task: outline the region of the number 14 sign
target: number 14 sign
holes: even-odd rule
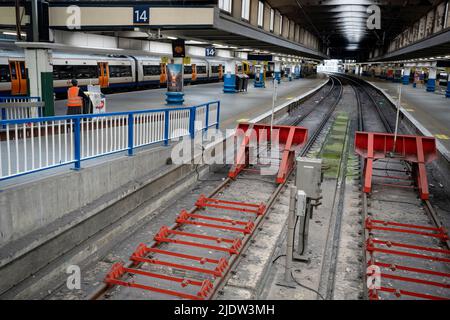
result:
[[[133,11],[133,24],[149,24],[150,18],[150,14],[149,7],[147,6],[134,6]]]

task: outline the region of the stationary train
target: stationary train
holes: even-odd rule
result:
[[[166,86],[166,64],[161,62],[161,58],[156,56],[127,56],[70,54],[59,52],[53,52],[53,82],[55,94],[66,93],[70,80],[74,78],[78,80],[80,86],[84,87],[90,84],[95,85],[100,85],[104,92],[110,92],[125,89],[137,89],[151,87]],[[27,79],[24,52],[5,52],[0,52],[0,95],[23,95],[27,93]],[[193,84],[220,81],[223,77],[224,62],[219,60],[209,60],[192,58],[190,64],[184,65],[184,83]]]
[[[52,56],[53,72],[53,83],[54,91],[57,96],[65,97],[71,79],[77,79],[80,86],[84,88],[88,85],[99,85],[105,93],[124,90],[129,90],[156,87],[165,87],[167,78],[166,71],[166,63],[162,62],[159,56],[98,55],[76,54],[64,52],[54,52]],[[0,95],[4,96],[15,95],[26,95],[28,87],[24,51],[0,51]],[[221,81],[223,79],[225,62],[217,59],[208,59],[192,58],[189,64],[184,64],[184,84],[195,84]],[[254,68],[251,61],[237,61],[236,72],[246,74],[254,78]],[[301,78],[316,73],[316,65],[305,62],[300,64]],[[274,63],[269,61],[266,65],[266,77],[273,77],[274,69]],[[281,70],[283,76],[286,66],[282,65]]]

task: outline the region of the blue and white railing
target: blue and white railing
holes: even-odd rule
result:
[[[216,101],[192,107],[159,109],[127,112],[66,116],[46,117],[23,119],[1,120],[0,125],[6,129],[0,132],[0,181],[5,179],[65,165],[73,164],[75,169],[80,169],[82,161],[125,151],[132,156],[135,149],[141,147],[159,143],[168,145],[170,140],[186,136],[194,137],[197,132],[206,131],[211,127],[219,128],[220,112],[220,101]]]
[[[8,120],[21,119],[41,117],[43,116],[44,107],[45,105],[39,97],[19,96],[18,97],[12,96],[0,96],[0,120]]]

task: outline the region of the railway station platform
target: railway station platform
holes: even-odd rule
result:
[[[445,150],[441,152],[446,154],[447,158],[450,158],[450,101],[443,94],[426,92],[424,88],[402,85],[402,111],[407,117],[413,121],[418,128],[423,131],[423,135],[434,136],[438,142]],[[381,90],[396,103],[398,102],[398,88],[399,84],[374,78],[361,77]]]
[[[209,101],[221,100],[221,128],[225,129],[234,128],[239,120],[248,120],[272,109],[273,82],[267,79],[265,88],[254,88],[252,80],[249,84],[248,91],[235,94],[227,94],[223,92],[223,82],[217,83],[185,86],[184,90],[185,106],[199,105]],[[106,96],[106,112],[113,112],[167,108],[165,91],[168,89],[162,88],[160,89],[152,89],[141,91],[136,91],[110,94]],[[277,105],[288,101],[313,89],[327,81],[326,76],[322,74],[292,81],[283,80],[277,90]],[[66,104],[66,100],[59,100],[55,102],[55,111],[56,115],[65,115],[67,109]]]
[[[342,1],[180,0],[168,1],[4,0],[0,5],[0,300],[141,300],[155,304],[151,315],[160,319],[211,318],[251,316],[261,319],[287,319],[293,312],[279,303],[309,300],[450,300],[450,98],[450,26],[450,0],[424,1]],[[417,87],[409,84],[412,74]],[[191,306],[190,300],[205,302]]]

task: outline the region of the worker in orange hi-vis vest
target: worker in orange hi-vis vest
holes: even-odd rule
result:
[[[72,79],[71,82],[72,86],[68,89],[67,98],[67,115],[71,115],[82,114],[83,112],[83,99],[88,99],[88,98],[81,88],[78,87],[78,82],[76,79]]]

